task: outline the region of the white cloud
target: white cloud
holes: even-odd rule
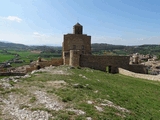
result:
[[[18,22],[20,23],[22,20],[22,19],[16,16],[10,16],[6,17],[0,17],[6,20],[8,20]]]
[[[37,32],[33,32],[34,37],[42,37],[47,36],[45,34],[41,34]]]
[[[44,34],[37,32],[33,32],[33,36],[32,34],[34,40],[32,44],[41,45],[61,45],[63,40],[63,37],[62,39],[63,35],[59,34],[60,35],[48,34]]]
[[[34,35],[39,35],[39,33],[37,32],[33,32]]]

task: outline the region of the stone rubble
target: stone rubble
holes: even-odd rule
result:
[[[91,117],[87,117],[86,120],[92,120],[92,118]]]
[[[83,111],[81,110],[77,110],[72,108],[70,109],[66,109],[67,111],[71,111],[76,113],[78,115],[82,115],[87,114]]]
[[[87,101],[88,104],[93,104],[93,102],[91,101]]]
[[[82,75],[83,74],[79,74],[79,76],[85,79],[89,79],[87,77]]]
[[[37,73],[43,72],[47,72],[53,74],[66,75],[70,75],[70,72],[69,74],[67,70],[55,70],[57,69],[53,70],[55,67],[56,66],[51,66],[49,67],[42,68],[38,70],[33,70],[31,73],[31,75]]]
[[[106,106],[114,108],[122,112],[129,113],[131,112],[125,108],[115,105],[114,103],[108,100],[104,100],[105,103],[101,103],[101,106]]]
[[[55,99],[57,98],[53,99],[52,99],[47,96],[45,92],[39,91],[35,91],[35,93],[33,94],[35,94],[38,101],[37,102],[44,104],[47,109],[49,109],[57,111],[62,110],[64,105],[62,103],[58,102],[59,101]]]
[[[12,95],[10,95],[9,98],[9,100],[0,98],[0,102],[1,100],[4,105],[0,105],[1,108],[3,108],[2,110],[3,116],[6,116],[6,118],[14,120],[48,120],[48,119],[50,115],[51,114],[49,114],[45,111],[38,110],[36,111],[32,111],[28,110],[25,108],[21,109],[19,108],[19,104],[16,103],[16,98]],[[7,114],[5,113],[9,113],[9,115]]]
[[[93,106],[100,112],[104,111],[103,110],[102,108],[98,106]]]
[[[23,94],[20,94],[20,96],[13,93],[12,92],[4,98],[0,94],[0,109],[2,113],[2,117],[6,119],[21,120],[47,120],[50,118],[54,118],[53,116],[46,111],[40,109],[34,110],[34,107],[41,105],[45,107],[47,109],[57,111],[61,110],[66,111],[71,111],[78,115],[82,115],[86,114],[84,111],[72,108],[65,108],[66,104],[58,100],[58,97],[55,95],[54,94],[51,98],[46,92],[37,90],[37,91],[30,92],[34,95],[35,99],[34,103],[29,103],[31,98],[30,94],[23,97],[21,95]],[[15,76],[7,77],[0,79],[0,87],[2,87],[4,89],[11,89],[15,87],[9,82],[19,82],[23,80],[21,79],[29,78],[34,74],[41,72],[51,72],[51,74],[63,74],[68,75],[71,73],[68,73],[67,69],[65,70],[59,70],[55,69],[53,72],[53,68],[55,67],[45,67],[47,68],[43,69],[32,71],[32,73],[24,75],[25,76]],[[55,86],[59,86],[60,87],[66,85],[66,82],[63,80],[57,80],[55,81],[48,81],[47,85],[48,84]],[[33,108],[33,110],[29,110],[32,108]]]

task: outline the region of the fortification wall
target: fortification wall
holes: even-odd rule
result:
[[[160,81],[160,75],[155,75],[141,74],[132,72],[121,68],[118,68],[120,74],[121,74],[133,77],[138,78],[146,79],[149,80]]]
[[[30,72],[34,70],[37,70],[39,68],[37,67],[43,68],[51,65],[54,66],[58,66],[63,65],[63,59],[62,58],[60,59],[53,59],[50,61],[46,61],[36,62],[38,63],[33,66],[30,66],[30,68],[26,68],[26,72]]]
[[[129,65],[129,61],[130,57],[128,56],[102,56],[86,55],[81,55],[80,58],[80,66],[83,67],[88,67],[94,69],[100,70],[102,71],[106,71],[106,67],[109,66],[111,67],[111,71],[109,72],[113,73],[117,73],[118,71],[118,67],[120,67],[126,69],[127,69]]]
[[[50,61],[46,61],[38,62],[38,63],[42,68],[48,66],[52,65],[55,66],[63,65],[63,59],[62,58],[60,59],[53,59]]]
[[[132,64],[134,65],[129,65],[128,69],[127,70],[137,73],[147,74],[148,73],[144,65],[136,64]]]

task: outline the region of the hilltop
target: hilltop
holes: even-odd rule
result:
[[[56,67],[52,66],[53,67],[46,67],[46,68],[34,71],[33,72],[21,77],[16,76],[7,78],[1,78],[0,83],[0,119],[30,119],[34,120],[43,119],[49,120],[54,119],[62,119],[68,120],[72,119],[89,120],[110,119],[114,120],[133,119],[154,119],[156,120],[160,118],[160,112],[159,110],[160,106],[159,102],[160,98],[160,82],[144,80],[130,77],[119,74],[109,74],[100,71],[87,68],[75,68],[67,66],[60,66]]]

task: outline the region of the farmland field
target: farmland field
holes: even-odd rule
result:
[[[1,49],[0,54],[0,63],[8,61],[13,59],[17,59],[23,61],[23,63],[13,63],[10,65],[15,66],[19,66],[28,64],[32,61],[34,61],[38,59],[38,57],[40,57],[44,59],[49,60],[52,58],[57,57],[55,58],[60,57],[61,57],[61,54],[57,53],[52,53],[46,52],[40,53],[42,52],[35,52],[28,50],[24,50],[24,51],[22,50],[18,51],[14,50],[10,50],[2,51]]]
[[[7,55],[0,53],[0,62],[5,62],[6,61],[14,58],[14,55]]]

